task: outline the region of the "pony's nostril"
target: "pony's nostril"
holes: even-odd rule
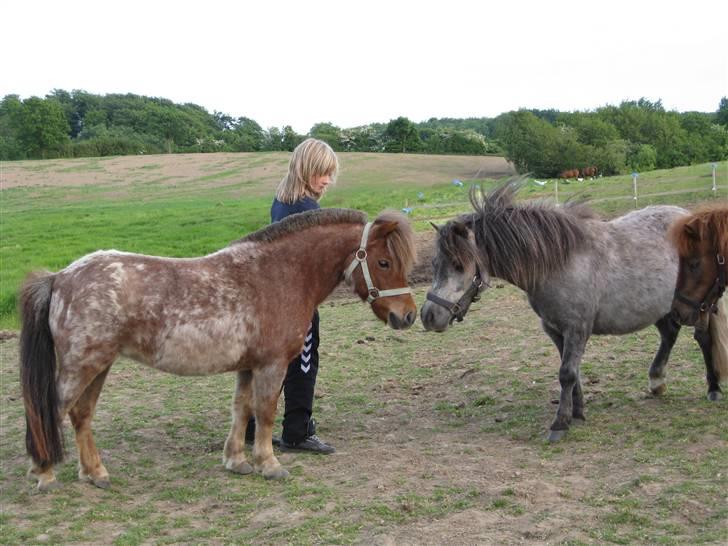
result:
[[[405,316],[405,325],[410,326],[414,323],[416,319],[416,312],[412,311],[409,311]]]
[[[421,319],[423,323],[423,324],[427,325],[431,323],[433,318],[432,315],[432,310],[428,308],[428,309],[423,308],[421,312]]]

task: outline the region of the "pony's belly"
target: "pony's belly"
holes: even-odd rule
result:
[[[596,335],[621,335],[641,330],[653,324],[670,312],[672,298],[663,296],[642,302],[642,305],[636,305],[637,301],[610,301],[609,304],[600,306],[594,321],[592,333]]]
[[[158,349],[150,365],[160,370],[181,375],[202,375],[227,372],[240,369],[243,356],[250,343],[249,335],[240,328],[232,331],[226,329],[220,330],[213,330],[187,325],[176,328],[167,334],[164,340],[158,345]]]

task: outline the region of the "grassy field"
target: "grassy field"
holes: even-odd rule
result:
[[[5,162],[0,170],[0,328],[17,328],[16,292],[27,272],[37,269],[59,270],[86,253],[108,248],[148,254],[180,257],[205,255],[268,223],[270,202],[276,186],[286,169],[288,153],[252,153],[248,154],[192,154],[177,156],[141,156],[48,161]],[[501,158],[462,156],[424,156],[405,154],[341,154],[342,171],[339,182],[322,201],[322,206],[357,208],[373,215],[385,208],[411,207],[416,229],[426,229],[426,220],[446,218],[468,209],[467,196],[468,186],[475,183],[488,187],[512,171]],[[640,194],[663,194],[638,200],[638,206],[661,202],[688,204],[711,198],[709,164],[643,174],[638,181]],[[575,195],[594,198],[596,208],[610,216],[634,208],[630,176],[558,184],[560,200]],[[531,181],[522,195],[526,197],[556,197],[553,180],[543,187]],[[728,198],[728,163],[720,163],[720,196]],[[453,185],[454,178],[463,181],[463,187]]]
[[[544,442],[558,396],[558,354],[541,330],[521,291],[507,285],[491,288],[460,325],[443,334],[424,333],[419,322],[409,331],[391,331],[376,321],[367,306],[339,298],[322,305],[322,353],[315,408],[320,435],[338,447],[333,457],[279,454],[292,478],[278,483],[227,473],[220,462],[234,383],[233,374],[196,378],[167,375],[123,359],[114,365],[101,396],[93,429],[113,486],[105,491],[77,481],[75,447],[67,424],[68,460],[57,469],[63,489],[39,495],[25,478],[24,417],[18,382],[16,337],[0,335],[0,544],[474,544],[724,544],[728,542],[728,436],[726,402],[708,403],[702,358],[689,330],[681,333],[668,367],[668,392],[660,398],[646,394],[647,369],[659,342],[654,328],[623,337],[592,338],[581,366],[588,421],[555,446]],[[25,273],[36,268],[59,269],[89,251],[108,248],[171,256],[204,255],[267,223],[271,196],[286,167],[287,154],[212,154],[8,163],[2,165],[0,272],[0,328],[16,328],[15,293]],[[427,229],[427,221],[467,210],[467,186],[474,182],[489,188],[507,170],[493,158],[342,154],[343,175],[321,205],[355,207],[374,214],[384,208],[410,207],[416,229]],[[709,164],[640,175],[638,206],[667,202],[689,206],[712,198]],[[606,217],[635,208],[630,176],[559,184],[559,200],[575,195],[589,197]],[[555,197],[555,184],[528,182],[523,197]],[[727,163],[719,164],[719,198],[728,198]],[[424,286],[416,294],[418,305],[424,301]]]
[[[24,476],[27,466],[23,448],[24,423],[17,379],[17,340],[0,342],[0,424],[4,435],[0,451],[0,544],[348,544],[725,544],[728,539],[728,432],[725,402],[707,402],[702,359],[689,331],[681,334],[668,367],[668,392],[659,399],[646,394],[646,371],[659,341],[655,329],[617,338],[592,338],[582,368],[588,423],[572,430],[562,444],[550,445],[543,440],[558,398],[558,357],[520,291],[508,286],[490,290],[463,322],[444,334],[425,333],[418,323],[409,331],[394,332],[377,322],[366,306],[339,299],[322,306],[322,354],[315,409],[320,435],[339,449],[332,457],[278,454],[293,477],[273,484],[257,476],[238,476],[223,470],[221,457],[234,381],[232,374],[190,379],[164,374],[122,359],[111,369],[94,422],[95,435],[112,481],[112,489],[100,490],[77,481],[75,448],[68,425],[69,459],[57,469],[64,487],[50,494],[38,494]],[[425,291],[420,288],[415,299],[421,304]]]

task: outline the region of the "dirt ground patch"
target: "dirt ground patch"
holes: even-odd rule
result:
[[[135,183],[153,182],[167,186],[185,186],[194,182],[197,189],[255,182],[250,186],[245,186],[247,194],[271,195],[286,171],[290,155],[286,152],[253,153],[172,154],[34,161],[4,162],[2,172],[2,189],[19,188],[85,186],[102,184],[112,186],[118,191],[123,191],[125,186]],[[493,156],[431,156],[410,154],[356,153],[338,153],[342,167],[339,178],[341,184],[366,180],[384,185],[412,181],[413,173],[417,173],[417,183],[424,185],[440,183],[456,178],[469,179],[489,177],[498,178],[515,174],[514,168],[504,158]],[[387,172],[387,180],[381,178],[383,172]]]
[[[582,368],[588,424],[572,429],[564,442],[553,447],[544,441],[558,391],[558,358],[520,291],[508,286],[489,290],[463,323],[439,336],[415,328],[401,333],[384,329],[364,306],[339,298],[322,305],[322,364],[315,403],[320,435],[338,448],[330,458],[279,452],[279,459],[293,474],[285,483],[269,483],[258,477],[230,475],[221,468],[220,455],[229,420],[229,404],[234,378],[229,374],[199,378],[182,378],[160,373],[123,359],[111,369],[94,422],[95,435],[114,485],[106,492],[75,480],[75,449],[68,430],[68,459],[58,470],[64,488],[49,495],[37,495],[25,481],[24,422],[17,378],[17,338],[0,342],[0,425],[3,431],[0,466],[4,530],[12,543],[94,544],[109,538],[123,544],[228,543],[487,544],[648,544],[725,543],[728,436],[725,431],[725,406],[706,402],[701,358],[688,333],[681,336],[669,364],[670,384],[665,398],[646,395],[646,368],[658,343],[652,330],[620,338],[595,338],[590,344]],[[424,300],[424,286],[417,289],[417,302]]]

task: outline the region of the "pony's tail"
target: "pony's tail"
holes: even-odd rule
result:
[[[728,380],[728,296],[724,296],[717,301],[718,313],[710,315],[709,325],[712,341],[712,350],[713,364],[720,383]]]
[[[58,397],[56,383],[56,359],[55,348],[49,325],[49,315],[54,275],[46,273],[33,275],[27,279],[21,290],[19,303],[22,325],[20,337],[20,378],[26,416],[26,448],[28,453],[39,468],[46,468],[62,461],[64,454],[61,421],[58,414]]]

